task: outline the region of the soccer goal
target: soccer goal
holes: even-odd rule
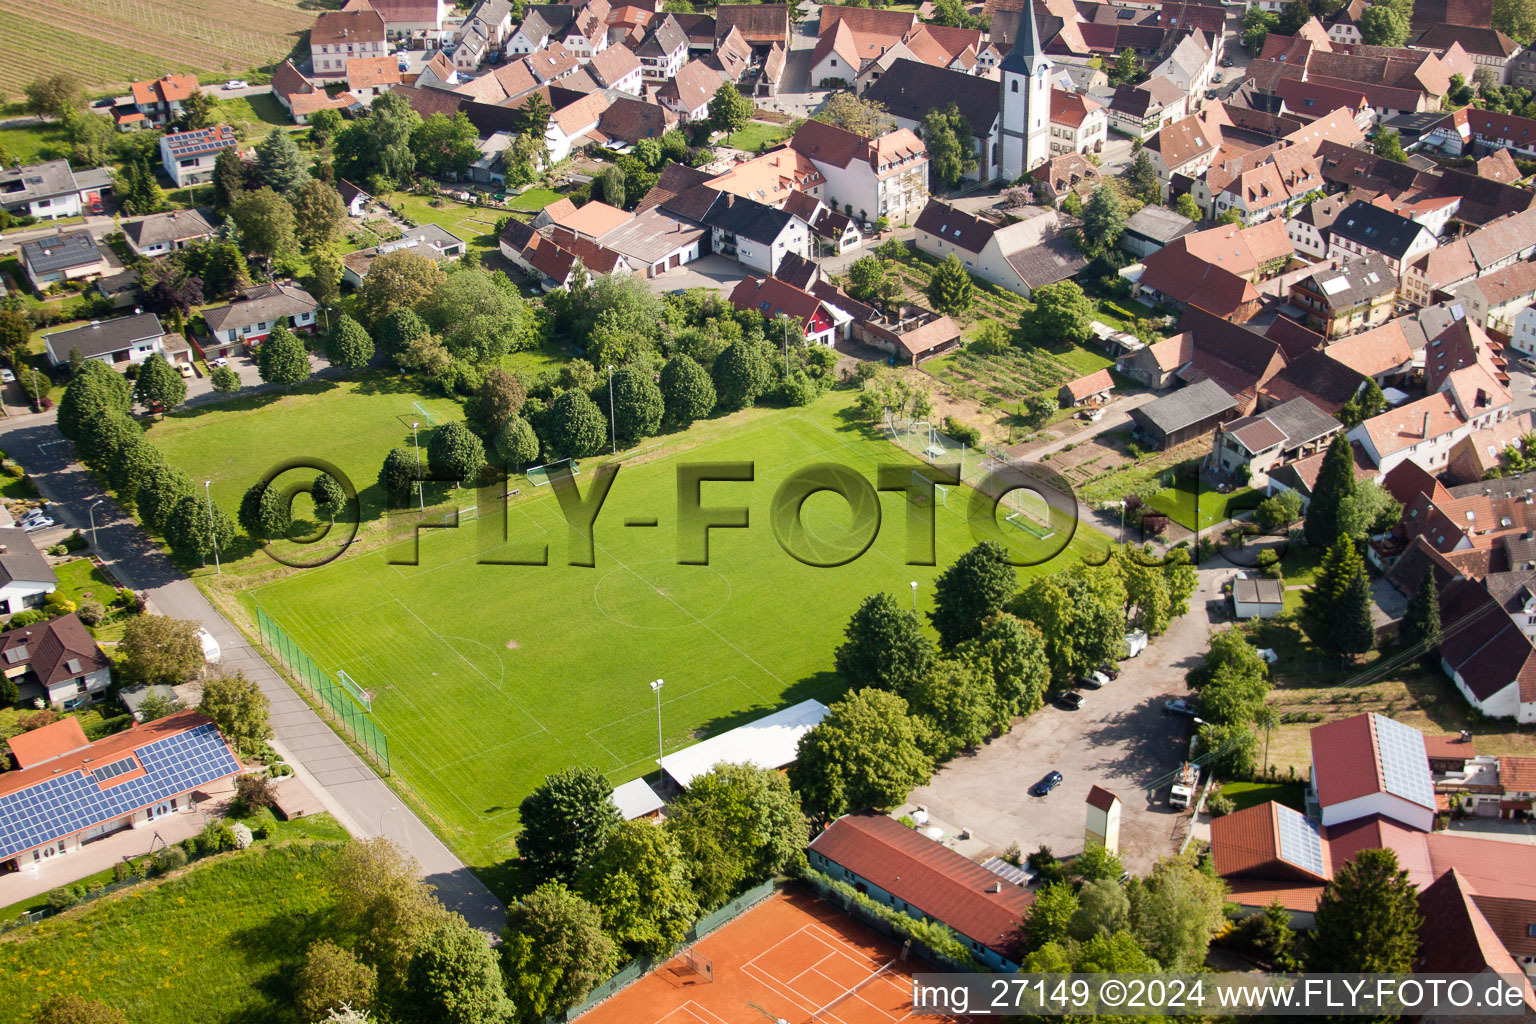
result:
[[[1052,537],[1055,531],[1051,523],[1051,510],[1043,495],[1037,491],[1024,487],[1013,489],[1006,497],[1006,503],[1012,510],[1006,517],[1005,521],[1037,539],[1043,540]]]
[[[950,487],[944,485],[933,483],[925,476],[921,470],[914,470],[911,475],[911,483],[907,491],[908,500],[920,507],[926,507],[930,505],[941,506],[946,505]],[[931,497],[922,485],[931,483],[932,490]]]
[[[429,427],[435,426],[435,416],[418,401],[413,403],[413,408],[423,419]]]
[[[347,673],[340,669],[337,673],[337,679],[345,690],[367,711],[372,712],[372,693],[364,689]]]
[[[562,467],[568,467],[572,475],[579,475],[579,464],[573,459],[569,458],[532,467],[527,471],[526,476],[532,486],[541,486],[549,484],[552,472]]]

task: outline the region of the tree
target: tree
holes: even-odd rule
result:
[[[419,1019],[448,1024],[512,1024],[515,1008],[507,997],[496,955],[483,935],[473,929],[458,914],[446,914],[438,917],[431,927],[421,934],[406,972],[405,1001],[414,1006]]]
[[[713,131],[734,132],[744,128],[754,111],[753,102],[746,97],[731,83],[723,83],[708,104],[709,118],[708,124]]]
[[[431,330],[415,310],[407,306],[394,309],[382,318],[369,318],[373,324],[377,344],[388,357],[397,360],[406,351],[412,342],[431,334]]]
[[[1399,133],[1395,130],[1379,125],[1371,134],[1369,139],[1372,150],[1376,155],[1385,159],[1402,163],[1406,163],[1408,158],[1400,143]]]
[[[1368,45],[1389,46],[1394,47],[1401,46],[1406,42],[1409,27],[1407,18],[1391,5],[1386,3],[1371,5],[1360,17],[1359,29],[1363,42]]]
[[[128,1024],[128,1018],[123,1011],[100,1000],[90,1000],[73,993],[54,992],[44,999],[31,1019],[33,1024]]]
[[[1197,203],[1190,194],[1184,193],[1177,198],[1173,208],[1180,214],[1190,220],[1198,223],[1202,218],[1202,214]]]
[[[183,251],[188,254],[188,270],[195,260],[197,272],[203,283],[203,290],[206,296],[224,295],[232,292],[250,280],[249,270],[244,256],[234,243],[226,240],[209,240],[190,247]]]
[[[117,648],[125,673],[136,683],[151,685],[178,685],[196,676],[206,662],[197,632],[199,625],[196,621],[178,620],[159,615],[143,614],[129,619],[124,635]]]
[[[211,181],[213,186],[213,205],[219,212],[228,213],[246,187],[246,168],[235,147],[220,150],[216,157]]]
[[[904,608],[888,593],[881,592],[865,599],[851,617],[844,631],[845,641],[835,650],[834,661],[837,672],[854,688],[874,687],[901,693],[927,672],[935,657],[934,649],[915,613]]]
[[[201,304],[204,300],[201,280],[193,274],[178,279],[162,278],[146,288],[140,285],[140,294],[144,307],[163,316],[174,313],[185,319],[192,307]]]
[[[604,203],[622,209],[626,203],[625,178],[623,170],[616,165],[610,165],[604,169],[595,182],[594,192],[599,193]]]
[[[1432,650],[1437,646],[1441,627],[1439,600],[1433,572],[1426,566],[1419,586],[1407,604],[1399,629],[1399,638],[1406,646],[1423,642],[1428,644],[1427,650]]]
[[[1032,579],[1009,608],[1014,615],[1036,625],[1042,634],[1054,682],[1063,685],[1079,675],[1116,658],[1123,643],[1125,591],[1116,573],[1108,567],[1093,569],[1080,565],[1068,571]]]
[[[1125,47],[1117,56],[1114,64],[1109,70],[1109,77],[1114,84],[1133,84],[1141,78],[1143,70],[1143,64],[1130,47]]]
[[[952,187],[966,175],[976,169],[977,160],[973,144],[973,128],[952,101],[946,108],[930,110],[924,117],[920,126],[920,133],[928,151],[930,163],[930,172],[938,183],[946,187]]]
[[[470,420],[478,434],[493,439],[504,424],[522,409],[526,396],[526,386],[518,377],[498,367],[493,367],[485,375],[469,408]]]
[[[289,329],[280,324],[273,328],[258,350],[257,357],[257,367],[259,375],[264,382],[289,386],[303,382],[310,376],[311,368],[308,353],[302,341]]]
[[[537,458],[539,450],[538,439],[531,425],[520,416],[512,415],[504,422],[494,437],[493,449],[505,467],[522,467],[530,464]]]
[[[957,646],[951,654],[955,659],[968,665],[982,677],[990,679],[996,709],[993,716],[1003,729],[1012,717],[1030,714],[1041,706],[1050,682],[1050,667],[1042,635],[1037,627],[1010,614],[1001,613],[988,619],[981,633],[976,637]]]
[[[686,867],[678,842],[669,831],[645,819],[618,823],[593,862],[579,873],[577,889],[599,909],[605,929],[628,953],[655,958],[665,957],[683,939],[699,908],[688,881]]]
[[[76,455],[88,465],[99,470],[105,468],[114,453],[119,447],[139,442],[142,438],[142,431],[138,423],[127,414],[116,410],[110,410],[87,421],[75,446]]]
[[[141,158],[125,161],[122,170],[116,177],[114,190],[123,212],[135,216],[157,212],[165,206],[165,196],[146,158]]]
[[[825,718],[801,739],[795,763],[789,768],[789,780],[800,796],[806,812],[814,819],[825,822],[849,812],[868,808],[885,809],[901,803],[912,789],[929,781],[932,765],[920,747],[905,699],[872,687],[852,692],[831,706]]]
[[[424,321],[438,333],[453,357],[475,363],[493,362],[509,352],[522,348],[528,340],[532,317],[525,302],[505,275],[493,275],[475,268],[465,268],[440,280],[419,308]]]
[[[152,353],[140,366],[138,377],[134,382],[134,398],[151,413],[163,415],[185,400],[187,389],[186,380],[158,353]]]
[[[1304,529],[1307,543],[1313,546],[1331,545],[1339,535],[1339,509],[1342,502],[1355,489],[1354,458],[1350,443],[1342,433],[1335,436],[1325,454],[1308,506]]]
[[[428,462],[433,476],[440,479],[453,479],[461,485],[465,482],[474,483],[485,465],[484,443],[461,422],[452,422],[436,427],[433,431],[428,446]]]
[[[1342,655],[1353,655],[1367,652],[1374,648],[1374,629],[1371,618],[1372,599],[1363,561],[1351,539],[1341,533],[1336,542],[1323,557],[1313,583],[1302,595],[1302,619],[1309,637],[1323,649]]]
[[[179,497],[166,515],[164,530],[165,538],[175,553],[186,559],[194,558],[204,564],[218,552],[227,550],[235,539],[236,531],[234,522],[224,510],[204,497],[194,493]]]
[[[270,188],[262,188],[257,190],[243,193],[232,208],[231,213],[240,231],[240,236],[247,252],[263,258],[269,266],[273,259],[293,252],[297,247],[293,206],[281,195]]]
[[[146,527],[156,530],[163,530],[170,512],[180,499],[193,493],[192,481],[182,470],[164,463],[155,463],[148,469],[134,493],[133,500],[140,518]]]
[[[696,420],[709,415],[717,401],[714,384],[709,375],[695,359],[686,353],[680,353],[668,360],[661,371],[660,384],[667,422],[686,427]]]
[[[1082,343],[1090,337],[1094,311],[1094,304],[1075,281],[1068,279],[1036,288],[1032,293],[1033,307],[1025,316],[1023,327],[1027,335],[1040,344],[1053,345],[1065,340]]]
[[[1389,531],[1401,520],[1403,507],[1388,491],[1373,481],[1357,481],[1352,491],[1340,502],[1337,516],[1339,531],[1354,540],[1362,541],[1371,536]]]
[[[594,986],[611,975],[618,962],[618,949],[603,929],[598,909],[558,882],[546,882],[509,908],[500,952],[503,974],[508,992],[527,1020],[547,1019],[581,1003]]]
[[[1351,861],[1335,866],[1332,880],[1326,884],[1315,911],[1315,927],[1309,937],[1307,958],[1310,969],[1335,972],[1410,973],[1419,953],[1420,918],[1416,887],[1405,870],[1400,870],[1394,852],[1383,849],[1365,849]]]
[[[619,813],[611,798],[612,786],[600,773],[588,767],[572,767],[549,775],[520,805],[523,830],[518,839],[518,849],[523,862],[536,879],[572,883],[578,874],[594,863],[620,822]]]
[[[747,764],[723,763],[692,780],[688,789],[669,806],[667,827],[682,849],[694,894],[703,910],[713,909],[744,888],[779,874],[800,862],[809,837],[799,799],[782,773]]]
[[[1124,229],[1127,217],[1123,201],[1117,189],[1110,182],[1103,182],[1094,189],[1082,211],[1082,231],[1085,239],[1091,247],[1101,250],[1113,247]]]
[[[118,446],[107,459],[106,470],[109,483],[119,495],[132,496],[153,467],[163,462],[164,458],[156,447],[141,439],[135,439],[130,443]]]
[[[1130,902],[1125,889],[1117,878],[1101,878],[1084,884],[1077,894],[1078,908],[1071,917],[1067,930],[1071,938],[1078,941],[1086,941],[1097,936],[1113,934],[1125,928],[1129,920]]]
[[[852,262],[847,269],[847,278],[848,294],[859,301],[870,301],[878,296],[887,279],[885,260],[872,254],[860,258]]]
[[[296,1008],[304,1021],[315,1021],[328,1010],[338,1009],[344,1004],[359,1010],[372,1007],[377,987],[377,970],[361,961],[350,951],[328,940],[321,940],[310,945],[294,982]]]
[[[415,156],[410,144],[411,136],[421,121],[403,94],[386,93],[373,101],[367,115],[351,122],[336,138],[334,145],[337,174],[353,182],[364,182],[376,175],[391,183],[400,184],[409,179],[415,169]]]
[[[257,172],[262,182],[272,190],[284,196],[292,197],[309,178],[305,157],[300,151],[289,133],[283,127],[274,127],[262,141],[255,146]]]
[[[619,368],[612,376],[615,427],[618,437],[630,443],[654,435],[659,430],[664,410],[664,399],[649,370],[633,366],[625,366]]]
[[[292,201],[295,218],[297,239],[306,251],[318,253],[326,244],[339,237],[348,220],[348,211],[338,192],[330,183],[317,179],[307,179],[294,191]],[[331,260],[336,258],[327,252]]]
[[[1170,599],[1167,580],[1160,560],[1156,562],[1149,561],[1142,553],[1128,546],[1121,546],[1115,552],[1112,562],[1121,579],[1126,594],[1124,612],[1127,623],[1132,624],[1153,636],[1161,635],[1167,628],[1171,620]]]
[[[237,511],[237,520],[248,535],[257,540],[272,540],[285,536],[291,525],[291,509],[282,489],[259,482],[247,489]]]
[[[345,490],[337,480],[326,472],[321,472],[314,479],[310,493],[315,514],[320,517],[334,523],[337,515],[344,514],[348,501]]]
[[[927,616],[939,634],[941,646],[947,650],[982,633],[985,619],[999,612],[1017,591],[1017,576],[1004,548],[995,541],[985,541],[970,549],[944,570],[936,580],[934,590],[934,608]]]
[[[333,918],[338,931],[355,937],[354,949],[361,959],[376,969],[385,988],[404,982],[406,971],[423,936],[448,914],[434,897],[430,886],[421,881],[419,864],[387,838],[356,839],[343,845],[334,861],[331,874],[334,897]]]
[[[1273,533],[1286,530],[1300,518],[1300,497],[1294,490],[1286,489],[1261,502],[1255,510],[1255,522],[1267,532]]]
[[[1079,907],[1078,895],[1070,883],[1063,881],[1049,882],[1040,889],[1034,902],[1025,913],[1022,928],[1026,950],[1033,951],[1052,943],[1060,943],[1066,939]]]
[[[1529,46],[1536,38],[1536,5],[1529,0],[1493,0],[1491,15],[1492,27],[1503,32],[1524,46]]]
[[[946,314],[957,315],[965,312],[973,303],[974,287],[969,274],[955,254],[951,252],[942,263],[935,267],[925,290],[925,294],[935,309]]]
[[[1374,380],[1367,378],[1359,390],[1338,410],[1337,417],[1347,427],[1353,427],[1384,412],[1388,408],[1384,393]]]
[[[838,92],[831,95],[813,119],[829,123],[865,138],[876,138],[895,129],[896,123],[881,102],[863,99],[851,92]]]
[[[1158,860],[1148,876],[1129,885],[1131,928],[1143,950],[1158,961],[1165,971],[1198,971],[1204,963],[1211,937],[1227,923],[1224,909],[1227,893],[1225,884],[1218,877],[1201,870],[1193,850]]]
[[[1277,12],[1266,10],[1257,5],[1252,5],[1245,9],[1241,22],[1242,39],[1245,47],[1253,54],[1258,54],[1263,48],[1268,34],[1278,26],[1279,16]]]
[[[413,486],[419,479],[417,456],[412,452],[396,447],[388,453],[381,467],[379,478],[380,485],[392,501],[398,503],[409,494]]]
[[[591,455],[602,449],[608,434],[606,419],[595,403],[584,392],[572,389],[562,392],[551,405],[544,421],[544,439],[550,458],[579,458]]]
[[[1006,728],[1009,719],[1000,713],[990,678],[984,678],[964,662],[944,659],[934,662],[926,673],[902,691],[916,722],[919,747],[936,763],[948,761],[963,750],[976,746],[993,733]]]
[[[433,177],[465,174],[479,155],[479,133],[462,110],[450,117],[441,113],[432,114],[411,131],[409,142],[417,172]]]
[[[70,144],[68,158],[75,167],[99,167],[111,162],[117,136],[111,122],[94,112],[72,108],[66,111],[60,120],[64,133]]]
[[[230,393],[238,390],[242,385],[239,373],[230,366],[215,366],[210,372],[210,380],[213,390],[220,393]]]
[[[311,114],[308,121],[310,138],[311,142],[321,146],[327,145],[346,124],[339,111],[332,108],[324,108]]]
[[[1156,168],[1147,152],[1140,151],[1126,172],[1126,180],[1132,194],[1146,203],[1153,204],[1161,201],[1161,185]]]
[[[24,88],[25,105],[29,113],[41,117],[62,118],[67,111],[83,106],[86,98],[83,85],[78,76],[68,72],[60,72],[35,81]]]
[[[373,340],[364,327],[349,315],[341,314],[326,334],[325,347],[327,357],[332,364],[350,370],[365,368],[373,356],[374,348]]]
[[[766,391],[771,378],[770,367],[758,344],[744,338],[733,343],[716,359],[712,374],[719,407],[726,411],[734,411],[751,405]]]
[[[25,314],[15,309],[0,309],[0,351],[11,352],[16,348],[27,344],[33,327]],[[13,359],[13,369],[17,367]]]

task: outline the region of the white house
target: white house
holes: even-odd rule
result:
[[[260,344],[280,323],[298,332],[315,331],[318,305],[309,292],[290,282],[279,282],[251,287],[244,292],[239,300],[225,305],[205,309],[202,315],[212,337],[204,346],[207,358],[226,357],[242,347],[249,349]]]
[[[347,60],[363,57],[383,57],[388,55],[386,24],[382,15],[365,3],[352,5],[347,10],[321,12],[310,32],[309,41],[312,73],[318,77],[340,77],[345,75]]]
[[[427,223],[411,229],[406,237],[393,242],[352,252],[343,256],[343,285],[353,288],[360,288],[377,256],[404,249],[431,257],[441,265],[457,259],[465,253],[465,242],[437,224]]]
[[[594,55],[586,66],[587,72],[600,86],[638,97],[642,95],[644,84],[641,63],[632,50],[621,44],[614,44]]]
[[[708,118],[709,104],[722,83],[720,74],[701,60],[692,60],[685,64],[655,92],[655,101],[678,114],[682,122],[696,122]]]
[[[41,606],[46,595],[57,589],[58,582],[56,574],[24,530],[18,527],[0,528],[0,610],[12,614]]]
[[[371,7],[383,16],[389,39],[415,39],[427,42],[439,42],[450,34],[444,30],[444,22],[450,6],[443,0],[350,0],[347,9],[352,9],[362,6]]]
[[[789,146],[811,162],[825,180],[823,196],[831,209],[850,208],[871,221],[885,216],[893,224],[904,224],[916,219],[928,201],[930,159],[924,143],[913,130],[902,128],[871,139],[820,121],[806,121],[790,141]]]
[[[1312,761],[1311,786],[1321,811],[1321,820],[1325,828],[1377,814],[1427,833],[1433,829],[1436,806],[1434,787],[1422,734],[1418,730],[1372,712],[1328,723],[1311,729]],[[1357,764],[1355,758],[1364,749],[1370,752],[1372,764],[1368,767]]]
[[[1164,61],[1151,70],[1148,77],[1155,78],[1161,76],[1171,81],[1182,90],[1192,106],[1209,87],[1216,70],[1216,57],[1203,32],[1192,32],[1179,42]]]
[[[0,207],[12,214],[27,214],[42,220],[49,220],[82,215],[82,205],[94,191],[105,191],[101,186],[87,187],[78,179],[93,172],[82,171],[77,177],[67,160],[60,159],[36,164],[0,166]]]
[[[198,241],[212,237],[215,230],[197,209],[152,214],[140,220],[125,222],[122,226],[124,238],[130,249],[140,256],[158,257],[183,249]]]
[[[1331,225],[1327,259],[1342,261],[1352,256],[1365,256],[1380,253],[1401,283],[1406,268],[1418,259],[1436,248],[1437,240],[1430,229],[1411,219],[1358,199],[1340,212]]]
[[[21,243],[19,255],[23,270],[33,289],[39,292],[67,281],[86,280],[103,275],[108,266],[105,256],[88,230],[63,231]]]
[[[674,77],[686,61],[688,52],[688,37],[672,14],[668,14],[655,24],[650,35],[645,38],[635,52],[642,66],[642,75],[647,81],[662,82]]]
[[[966,269],[981,278],[1028,298],[1035,288],[1071,277],[1088,264],[1086,258],[1074,247],[1064,230],[1061,215],[1052,209],[1007,226],[976,216],[938,200],[931,200],[916,220],[916,248],[942,261],[953,253]]]
[[[22,684],[30,683],[42,688],[46,702],[57,710],[69,710],[88,704],[105,693],[111,682],[111,662],[76,615],[70,613],[45,622],[0,633],[0,668],[6,676]],[[10,540],[0,540],[0,548],[10,548]],[[0,575],[8,574],[6,568],[0,566]],[[0,564],[7,557],[0,553]],[[21,531],[3,530],[4,534]]]
[[[218,153],[225,149],[238,149],[238,140],[234,129],[226,124],[213,127],[184,132],[165,134],[159,141],[162,164],[167,174],[178,188],[211,180],[214,166]]]
[[[805,222],[785,211],[726,192],[717,196],[700,222],[712,232],[712,247],[714,252],[768,275],[774,274],[785,256],[792,253],[804,258],[810,256],[810,228]]]
[[[44,335],[45,350],[52,364],[57,367],[69,364],[72,350],[78,349],[84,357],[120,367],[130,363],[141,363],[152,354],[166,354],[162,340],[166,332],[154,313],[137,313],[131,316],[93,322],[83,326]]]
[[[1051,157],[1072,152],[1085,154],[1101,152],[1107,138],[1108,114],[1103,105],[1085,95],[1053,88],[1051,92],[1049,149]]]

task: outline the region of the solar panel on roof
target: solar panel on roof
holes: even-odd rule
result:
[[[1281,859],[1297,867],[1320,876],[1324,874],[1321,837],[1314,823],[1304,815],[1286,806],[1276,804],[1275,809]]]
[[[1425,807],[1435,807],[1433,784],[1422,734],[1418,730],[1380,715],[1372,715],[1384,785],[1388,792]]]

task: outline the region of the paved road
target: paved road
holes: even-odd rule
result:
[[[273,744],[327,808],[355,837],[387,836],[419,860],[424,878],[437,887],[439,897],[476,927],[497,935],[506,921],[503,905],[471,872],[283,680],[234,627],[214,609],[198,588],[164,557],[145,534],[73,459],[72,447],[58,433],[50,414],[11,418],[0,423],[0,446],[26,468],[44,496],[55,504],[54,517],[73,526],[89,527],[88,507],[101,499],[95,513],[99,554],[127,585],[146,594],[159,613],[200,622],[221,644],[223,665],[240,670],[259,684],[272,703]]]

